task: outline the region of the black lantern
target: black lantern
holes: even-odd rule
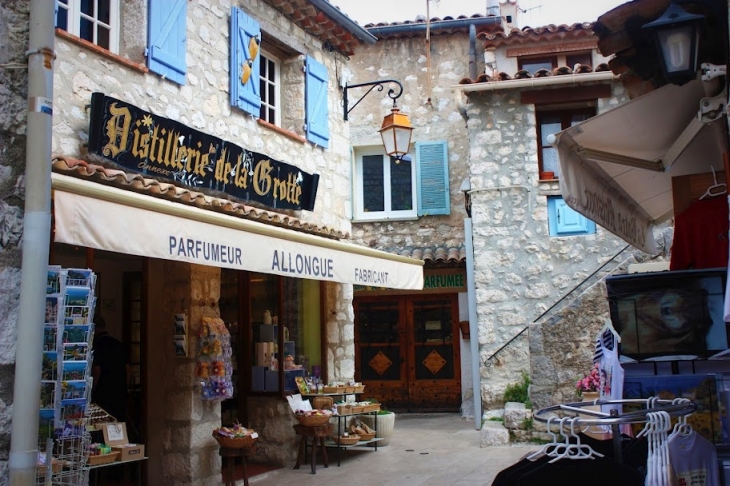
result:
[[[662,59],[662,66],[665,78],[673,84],[683,84],[696,78],[700,29],[705,16],[688,13],[680,6],[672,2],[662,16],[642,27],[652,38],[656,48]]]

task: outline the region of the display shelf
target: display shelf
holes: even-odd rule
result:
[[[343,393],[338,392],[336,393],[326,393],[302,394],[300,395],[304,398],[309,398],[321,396],[331,396],[329,397],[337,396],[358,395],[365,393],[363,392],[357,392]]]
[[[372,443],[376,443],[379,441],[383,440],[383,438],[374,438],[369,440],[361,440],[354,444],[348,445],[342,445],[338,444],[331,439],[325,440],[325,447],[347,449],[361,446],[365,446]],[[338,461],[338,467],[339,465],[339,459]],[[377,450],[377,448],[374,449]]]
[[[382,438],[376,438],[366,441],[358,441],[358,443],[350,445],[341,445],[336,443],[332,440],[325,441],[325,446],[328,447],[337,449],[337,465],[340,466],[341,460],[341,450],[359,446],[364,446],[371,443],[374,443],[374,450],[377,451],[378,447],[378,442]],[[332,418],[337,418],[336,434],[340,435],[342,430],[341,423],[343,418],[348,419],[355,416],[368,415],[374,415],[374,431],[377,436],[377,419],[378,411],[370,411],[368,412],[363,412],[351,414],[333,416]],[[347,421],[346,419],[345,427],[347,428]]]

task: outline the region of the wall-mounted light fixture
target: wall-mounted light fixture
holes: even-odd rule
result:
[[[642,29],[651,37],[658,52],[661,56],[663,73],[666,79],[673,84],[683,84],[695,78],[697,73],[697,66],[700,31],[705,16],[687,13],[681,6],[672,1],[666,11],[657,19],[643,26]]]
[[[399,160],[409,152],[410,145],[413,128],[407,115],[400,112],[396,105],[396,101],[401,95],[403,91],[403,86],[399,81],[390,79],[350,85],[346,84],[343,89],[344,115],[344,120],[348,120],[349,112],[357,106],[363,98],[376,88],[381,92],[384,88],[384,84],[391,83],[398,84],[399,90],[397,94],[393,88],[389,88],[388,95],[393,101],[393,107],[390,114],[386,115],[381,126],[380,132],[385,150],[388,155]],[[370,89],[361,97],[356,101],[352,107],[348,108],[348,89],[370,86]]]

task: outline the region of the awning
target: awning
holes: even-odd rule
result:
[[[54,194],[55,241],[70,244],[127,254],[300,278],[400,289],[423,289],[423,261],[392,254],[357,245],[267,225],[143,195],[54,173],[52,179]]]
[[[667,85],[565,130],[557,135],[556,144],[560,162],[560,190],[567,204],[572,208],[641,250],[650,253],[656,253],[652,228],[673,216],[672,177],[723,169],[722,154],[726,151],[727,135],[721,120],[705,124],[698,119],[700,100],[708,95],[705,91],[707,84],[697,80],[681,86]]]

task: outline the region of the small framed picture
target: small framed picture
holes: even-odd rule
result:
[[[310,394],[311,392],[304,378],[305,377],[298,376],[294,378],[299,391],[302,394]]]

